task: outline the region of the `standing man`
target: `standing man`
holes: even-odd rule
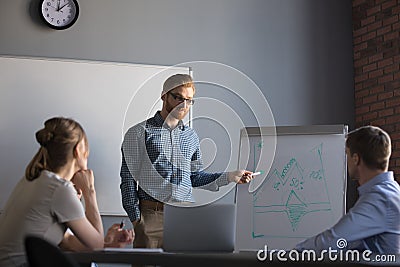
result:
[[[208,190],[218,191],[219,187],[226,185],[231,182],[239,183],[247,183],[252,179],[251,172],[243,170],[225,173],[207,173],[202,170],[202,163],[198,136],[193,129],[185,125],[182,121],[188,113],[190,108],[194,103],[193,97],[195,93],[194,81],[188,74],[177,74],[170,77],[165,81],[161,95],[163,103],[162,110],[157,112],[155,116],[130,128],[126,134],[122,145],[121,188],[123,206],[134,226],[135,236],[134,247],[160,248],[163,243],[163,210],[164,202],[194,202],[192,195],[192,188],[207,185]]]
[[[350,132],[347,137],[346,144],[346,150],[348,171],[350,178],[358,180],[359,185],[358,189],[359,195],[359,199],[346,215],[345,215],[331,228],[298,244],[295,248],[300,251],[307,250],[321,251],[330,247],[333,249],[341,248],[337,246],[338,239],[345,239],[347,242],[347,249],[369,250],[375,253],[400,253],[400,189],[398,184],[394,179],[393,172],[388,171],[389,160],[391,153],[391,141],[389,135],[380,128],[371,126],[365,126]]]

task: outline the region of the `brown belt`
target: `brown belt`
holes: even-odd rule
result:
[[[164,203],[157,201],[144,200],[140,200],[140,208],[144,208],[151,209],[157,211],[163,211],[164,207]]]

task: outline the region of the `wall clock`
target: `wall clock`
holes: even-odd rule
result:
[[[79,14],[79,6],[77,0],[41,0],[39,6],[39,10],[40,16],[48,26],[54,29],[61,30],[66,29],[70,27],[77,21]]]

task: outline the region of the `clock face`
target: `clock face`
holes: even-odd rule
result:
[[[78,17],[79,13],[79,8],[78,4],[76,0],[42,0],[40,6],[40,13],[42,18],[47,25],[55,29],[64,29],[68,28],[73,25],[76,21]]]

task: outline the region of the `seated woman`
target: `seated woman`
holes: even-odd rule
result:
[[[26,266],[26,259],[24,249],[24,238],[28,235],[37,235],[62,248],[75,251],[90,250],[111,246],[120,247],[133,242],[133,230],[123,230],[116,224],[109,229],[105,239],[103,233],[103,227],[97,204],[93,172],[87,169],[87,162],[89,154],[88,140],[82,127],[75,120],[59,117],[49,119],[44,123],[45,127],[36,133],[36,138],[40,146],[39,150],[26,168],[25,175],[18,183],[11,195],[0,218],[0,266]],[[83,197],[85,204],[85,211],[80,201],[78,194]]]

